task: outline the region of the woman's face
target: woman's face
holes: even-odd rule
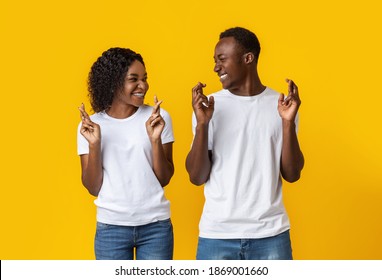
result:
[[[136,107],[143,105],[145,95],[149,88],[147,81],[147,75],[146,70],[143,64],[137,60],[131,64],[127,73],[125,77],[124,84],[120,92],[115,97],[120,102]]]

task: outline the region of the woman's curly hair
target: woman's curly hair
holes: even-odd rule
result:
[[[90,102],[94,112],[100,112],[110,107],[112,103],[114,96],[124,85],[124,80],[130,66],[136,59],[144,65],[143,59],[141,55],[127,48],[116,48],[111,48],[104,52],[103,53],[92,66],[88,78],[88,87]]]

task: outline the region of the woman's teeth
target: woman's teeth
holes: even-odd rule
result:
[[[132,95],[139,97],[144,97],[144,94],[142,93],[135,93]]]

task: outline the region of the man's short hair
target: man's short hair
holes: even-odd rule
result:
[[[233,37],[239,45],[243,48],[244,52],[251,52],[253,53],[255,57],[255,61],[257,62],[261,50],[259,41],[256,35],[252,32],[251,31],[241,27],[236,27],[228,29],[221,33],[219,39],[220,39],[228,37]]]

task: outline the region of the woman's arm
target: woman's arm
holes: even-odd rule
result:
[[[89,147],[89,154],[84,154],[80,156],[81,161],[82,177],[82,183],[92,196],[98,196],[102,184],[103,178],[103,172],[102,167],[100,147],[96,147],[92,148]]]
[[[83,184],[89,192],[91,194],[94,196],[98,196],[102,184],[103,178],[103,173],[101,151],[101,133],[99,125],[91,121],[89,116],[86,112],[83,103],[80,108],[82,122],[80,132],[85,138],[89,144],[89,154],[84,154],[80,156],[81,161],[82,179]]]
[[[152,146],[153,164],[153,168],[154,172],[160,183],[162,187],[167,186],[174,173],[174,168],[172,156],[173,142],[162,145],[160,138],[158,141],[151,141]]]
[[[162,144],[161,135],[165,126],[165,122],[160,113],[160,105],[163,101],[159,101],[155,95],[154,100],[155,105],[154,105],[152,113],[146,123],[146,128],[151,144],[152,148],[153,164],[153,169],[156,176],[162,187],[166,186],[170,181],[174,173],[174,168],[172,156],[172,142],[170,143]]]

